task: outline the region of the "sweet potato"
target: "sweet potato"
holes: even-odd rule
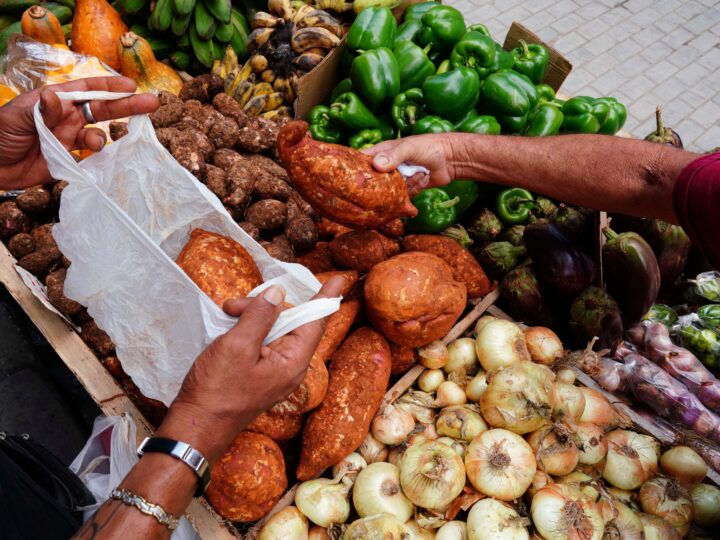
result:
[[[468,250],[464,248],[457,242],[449,237],[437,235],[408,235],[403,240],[403,246],[406,251],[420,251],[434,254],[451,266],[455,280],[466,284],[468,298],[474,298],[483,296],[489,293],[491,289],[490,283],[484,271],[477,261]]]
[[[80,334],[83,341],[101,357],[110,356],[115,354],[115,347],[108,334],[98,327],[92,319],[82,325]]]
[[[318,233],[321,238],[330,240],[340,235],[344,234],[353,230],[350,228],[323,217],[321,217],[317,223]]]
[[[28,233],[20,233],[13,236],[7,243],[8,249],[15,258],[19,259],[35,250],[35,244],[32,236]]]
[[[343,269],[352,269],[361,272],[367,272],[375,265],[399,253],[400,249],[397,241],[392,240],[373,230],[356,230],[348,232],[336,237],[330,243],[330,252],[335,265]]]
[[[270,412],[276,415],[282,416],[287,415],[299,415],[315,408],[321,403],[327,391],[328,381],[328,373],[325,363],[325,359],[314,353],[308,367],[305,377],[299,386],[284,400],[278,403],[271,408]]]
[[[379,228],[379,232],[391,238],[396,238],[404,235],[405,229],[403,220],[398,218],[383,225]]]
[[[312,250],[297,256],[296,261],[306,267],[315,274],[335,271],[336,269],[332,261],[328,242],[318,242]]]
[[[228,520],[247,522],[259,519],[268,513],[280,498],[287,487],[284,458],[278,445],[265,435],[249,432],[241,432],[211,470],[212,480],[206,493],[207,498],[220,515]]]
[[[278,413],[271,409],[257,416],[247,428],[250,431],[262,434],[275,441],[280,441],[292,439],[299,434],[302,428],[302,417],[300,414]]]
[[[339,276],[343,278],[344,282],[343,287],[339,294],[344,297],[353,292],[358,282],[359,278],[358,272],[353,270],[349,270],[347,271],[331,271],[318,273],[314,276],[324,285],[331,278]]]
[[[19,208],[23,211],[30,214],[35,214],[45,212],[50,208],[51,200],[51,193],[41,186],[36,186],[27,189],[17,197],[16,201]]]
[[[84,307],[75,301],[68,298],[64,295],[64,283],[66,275],[66,269],[62,268],[49,274],[46,279],[47,293],[48,298],[52,305],[56,307],[60,312],[69,317],[77,315]]]
[[[342,343],[356,319],[361,307],[361,300],[349,300],[341,303],[339,310],[331,315],[328,319],[321,341],[316,349],[315,354],[323,358],[325,362],[329,361],[338,348]]]
[[[285,223],[287,216],[287,205],[281,201],[270,199],[265,199],[252,204],[248,209],[246,213],[246,220],[256,225],[262,231],[270,231],[278,228]]]
[[[372,420],[382,401],[390,377],[391,357],[388,343],[381,335],[366,326],[353,333],[333,356],[330,365],[330,379],[327,394],[321,405],[310,415],[304,429],[300,461],[297,471],[298,480],[307,480],[314,477],[325,469],[335,464],[358,447],[367,434]]]
[[[392,362],[391,375],[400,375],[406,372],[418,362],[419,358],[415,348],[397,345],[391,342],[390,341],[390,346],[392,357]]]

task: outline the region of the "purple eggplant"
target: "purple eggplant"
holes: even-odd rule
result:
[[[587,288],[592,282],[595,276],[595,267],[590,257],[578,249],[563,231],[559,225],[551,223],[546,220],[538,220],[526,226],[523,236],[523,241],[534,263],[534,268],[541,282],[562,298],[569,299],[575,297]]]
[[[505,275],[501,282],[500,288],[505,308],[514,319],[532,325],[552,326],[554,320],[552,311],[541,291],[540,286],[534,271],[530,265],[524,265],[513,269]]]
[[[617,302],[620,307],[623,323],[627,327],[631,326],[645,315],[655,301],[660,285],[660,271],[656,256],[648,243],[638,233],[628,232],[619,234],[606,227],[603,232],[608,240],[602,249],[603,267],[608,292]]]
[[[574,300],[570,308],[570,325],[580,345],[586,343],[595,337],[599,337],[593,349],[598,350],[609,349],[613,353],[623,338],[623,327],[619,309],[617,303],[599,287],[589,287]]]
[[[645,137],[645,140],[656,143],[681,149],[683,149],[683,143],[678,133],[670,127],[665,127],[663,122],[661,109],[658,105],[656,108],[656,129]]]
[[[580,243],[587,238],[591,228],[591,219],[585,214],[574,208],[561,203],[551,217],[552,222],[560,226],[565,234],[574,241]]]

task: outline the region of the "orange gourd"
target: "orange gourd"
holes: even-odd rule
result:
[[[167,91],[175,95],[179,94],[183,81],[174,69],[167,65],[157,61],[149,44],[146,40],[132,32],[128,32],[121,37],[117,45],[117,52],[120,62],[121,74],[131,78],[137,82],[139,90],[145,92],[154,92]]]
[[[76,0],[72,24],[71,41],[72,50],[82,54],[96,56],[107,65],[116,70],[120,70],[120,65],[117,46],[118,41],[122,35],[128,31],[128,26],[123,22],[119,13],[105,0]]]
[[[60,48],[68,49],[60,22],[54,14],[45,8],[39,5],[34,5],[23,12],[21,19],[21,29],[23,34],[43,43],[56,46]]]

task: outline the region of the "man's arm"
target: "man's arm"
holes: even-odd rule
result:
[[[368,151],[375,155],[374,164],[379,170],[390,170],[405,161],[427,166],[431,171],[430,185],[442,185],[455,178],[464,178],[520,187],[576,205],[632,215],[658,218],[672,222],[678,222],[673,207],[673,186],[682,169],[699,156],[689,152],[658,144],[612,136],[592,135],[566,135],[540,138],[463,134],[459,133],[413,137],[382,143]]]

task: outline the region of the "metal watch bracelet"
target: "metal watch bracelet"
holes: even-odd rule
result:
[[[131,492],[121,489],[114,489],[111,494],[111,498],[120,501],[125,505],[137,508],[140,512],[153,517],[162,525],[166,526],[170,531],[174,531],[179,526],[179,520],[165,511],[162,507],[156,504],[150,503],[140,496]]]
[[[171,456],[181,461],[191,468],[198,478],[198,489],[196,490],[195,497],[199,497],[203,495],[210,481],[210,474],[209,465],[206,459],[202,454],[187,443],[166,438],[160,437],[146,437],[138,449],[137,453],[141,456],[145,453],[163,453]]]

